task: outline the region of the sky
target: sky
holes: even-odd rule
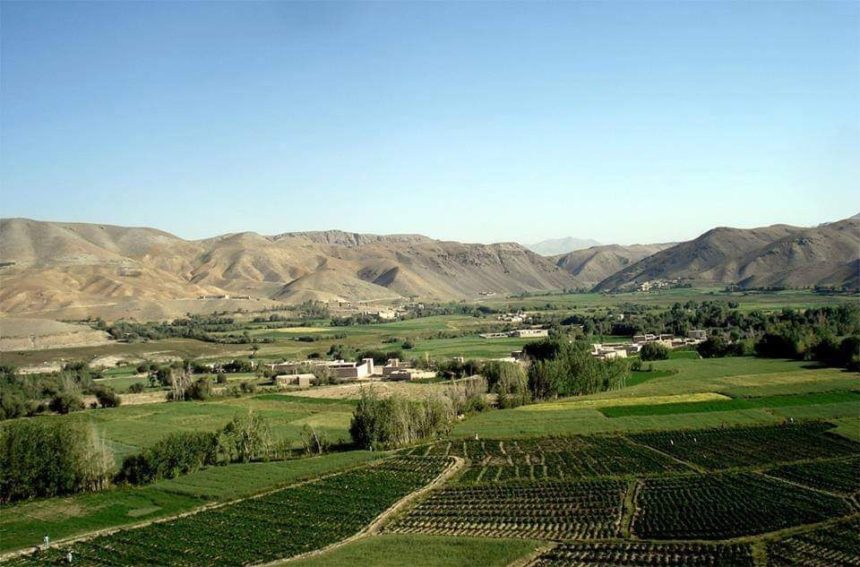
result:
[[[851,216],[860,210],[860,2],[670,2],[323,2],[4,2],[0,2],[0,216],[156,227],[190,239],[248,230],[265,234],[330,229],[376,233],[420,233],[437,238],[475,242],[528,241],[570,236],[620,243],[677,241],[691,238],[715,226],[812,225]]]

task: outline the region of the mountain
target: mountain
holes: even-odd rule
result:
[[[658,244],[642,245],[636,244],[627,246],[615,245],[595,246],[554,257],[555,264],[565,270],[578,279],[587,287],[592,287],[619,271],[643,259],[671,246],[673,244]]]
[[[258,309],[277,302],[296,303],[310,299],[346,302],[402,299],[408,297],[440,301],[475,298],[487,293],[505,294],[576,287],[579,281],[551,261],[511,242],[486,245],[439,241],[417,235],[369,235],[333,231],[294,233],[266,236],[250,232],[224,235],[204,240],[188,241],[155,229],[88,224],[43,222],[25,219],[0,219],[0,312],[71,318],[99,315],[109,317],[163,318],[207,308]]]
[[[566,238],[551,239],[528,245],[525,246],[534,252],[544,256],[554,256],[600,245],[600,243],[592,239],[583,239],[571,237],[564,237]]]
[[[810,287],[818,285],[858,287],[858,260],[860,256],[860,219],[851,218],[811,228],[777,225],[755,229],[715,228],[691,241],[678,244],[645,258],[605,279],[596,286],[596,290],[612,290],[629,288],[646,281],[661,280],[676,280],[697,284],[736,284],[743,288],[774,287]]]

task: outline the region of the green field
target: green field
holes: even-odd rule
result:
[[[749,409],[769,408],[769,409],[817,405],[849,404],[845,407],[854,407],[854,413],[848,415],[860,415],[860,391],[839,391],[835,392],[814,393],[779,396],[768,396],[757,398],[739,398],[698,402],[676,403],[652,405],[648,404],[605,407],[600,409],[601,413],[610,418],[632,416],[681,414],[690,413],[731,411]]]
[[[603,433],[633,431],[684,429],[713,426],[766,424],[779,422],[789,417],[823,418],[856,416],[858,405],[849,391],[859,389],[857,375],[836,369],[810,368],[808,364],[800,362],[741,357],[716,359],[679,359],[654,362],[654,373],[634,373],[631,385],[619,391],[608,392],[553,402],[549,406],[537,405],[480,414],[455,426],[455,437],[522,437],[567,434]],[[673,411],[648,402],[648,398],[701,393],[717,394],[728,397],[745,396],[771,396],[822,393],[822,398],[807,397],[810,403],[801,407],[766,408],[753,405],[743,406],[743,402],[710,400],[676,405],[674,409],[690,408],[691,412]],[[654,406],[637,414],[633,413],[623,414],[625,408],[601,409],[583,406],[586,401],[617,400],[636,397],[639,401],[634,406]],[[719,405],[725,408],[721,411],[701,411]],[[606,411],[617,412],[617,417],[607,417]],[[727,409],[724,404],[739,404]]]
[[[105,437],[118,459],[154,443],[173,431],[213,431],[226,425],[234,416],[252,411],[266,418],[270,422],[275,438],[298,442],[304,425],[310,425],[326,435],[332,442],[348,440],[348,428],[353,409],[352,402],[341,403],[335,402],[321,403],[317,400],[305,398],[262,395],[253,397],[231,398],[218,398],[205,402],[180,402],[122,406],[118,408],[101,409],[75,413],[64,416],[48,416],[43,419],[57,419],[89,422]]]
[[[137,523],[182,513],[206,504],[232,500],[361,464],[383,457],[383,453],[370,453],[363,450],[283,462],[239,464],[208,468],[185,476],[141,487],[124,488],[63,498],[43,499],[0,507],[0,552],[39,544],[46,533],[55,540],[105,528]]]
[[[301,565],[507,565],[541,553],[536,565],[633,563],[640,564],[695,564],[704,557],[722,557],[724,564],[764,566],[770,549],[789,557],[811,542],[846,564],[860,564],[860,548],[847,551],[847,561],[822,542],[827,529],[857,522],[857,472],[860,437],[860,375],[807,362],[746,357],[700,359],[696,351],[679,350],[632,373],[623,389],[473,414],[455,422],[451,434],[392,453],[355,451],[288,461],[210,467],[191,474],[145,486],[0,506],[0,552],[35,546],[47,532],[54,540],[162,519],[170,522],[81,544],[81,565],[96,564],[121,547],[127,564],[150,555],[179,563],[245,563],[311,551],[354,534],[395,500],[429,482],[431,475],[411,480],[382,498],[374,497],[423,464],[462,459],[463,467],[450,480],[400,509],[374,533],[297,563]],[[107,440],[118,461],[177,431],[216,431],[237,415],[251,411],[266,418],[276,438],[297,445],[304,425],[312,425],[331,441],[346,441],[357,393],[347,400],[268,392],[236,398],[219,396],[209,401],[132,405],[36,418],[88,422]],[[399,350],[407,340],[415,345],[403,355],[414,358],[501,358],[529,342],[521,338],[483,339],[476,335],[500,324],[491,314],[438,316],[379,324],[334,327],[323,321],[276,329],[248,324],[252,337],[273,341],[259,344],[254,357],[262,362],[325,355],[335,343],[359,349]],[[522,306],[555,316],[604,312],[629,304],[659,307],[690,301],[737,301],[742,312],[837,304],[851,299],[798,292],[727,294],[719,290],[679,289],[649,293],[544,295],[522,298],[487,298],[481,304],[512,310]],[[119,355],[147,359],[159,354],[217,361],[252,355],[249,345],[225,345],[173,339],[102,347],[3,354],[3,361],[21,365]],[[272,498],[248,498],[390,457],[396,474],[364,478],[357,474],[313,487],[294,487]],[[105,370],[102,382],[122,391],[143,379],[130,364]],[[397,383],[390,388],[413,396],[440,385]],[[193,558],[182,542],[217,542]],[[230,505],[180,520],[173,517],[211,504]],[[253,373],[229,375],[230,382],[258,379]],[[237,530],[242,532],[235,558],[229,554]],[[605,336],[594,341],[618,341],[630,338]],[[22,558],[20,564],[39,564],[39,558]],[[856,545],[841,536],[836,545]],[[547,543],[563,541],[554,551]]]

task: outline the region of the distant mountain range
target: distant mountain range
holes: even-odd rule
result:
[[[755,229],[716,228],[689,242],[674,244],[596,246],[546,258],[514,242],[485,245],[440,241],[417,235],[368,235],[335,231],[292,233],[268,236],[251,233],[230,234],[191,242],[155,229],[0,218],[0,314],[74,319],[86,317],[160,319],[199,311],[244,308],[251,310],[312,299],[334,302],[374,302],[411,298],[433,301],[477,299],[488,295],[592,287],[599,291],[634,288],[646,281],[662,280],[696,284],[736,284],[742,287],[831,285],[857,287],[860,282],[860,219],[854,218],[810,228],[781,225]]]
[[[584,239],[572,237],[566,237],[564,238],[550,239],[531,244],[527,244],[526,247],[534,252],[544,256],[554,256],[592,247],[601,245],[598,241],[591,239]]]
[[[779,225],[753,229],[715,228],[691,241],[678,244],[649,256],[621,270],[596,285],[596,290],[615,290],[654,280],[678,280],[694,284],[701,283],[735,284],[743,288],[766,287],[784,287],[795,288],[819,285],[858,287],[860,280],[860,219],[855,217],[810,228]]]

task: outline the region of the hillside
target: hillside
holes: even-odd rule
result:
[[[594,239],[584,239],[572,237],[564,237],[566,238],[551,239],[545,240],[535,243],[526,245],[527,248],[534,252],[544,256],[554,256],[601,245]]]
[[[224,302],[257,302],[257,309],[273,301],[296,303],[311,299],[330,301],[389,300],[411,297],[441,301],[479,297],[483,293],[504,294],[575,287],[578,280],[546,259],[513,242],[488,245],[438,241],[419,235],[376,236],[333,231],[283,234],[270,236],[248,233],[229,234],[199,241],[188,241],[155,229],[71,223],[56,223],[4,218],[0,223],[0,312],[69,318],[97,314],[107,317],[161,318],[201,310],[200,303],[223,306]]]
[[[559,267],[567,271],[582,282],[584,286],[592,287],[624,268],[673,245],[663,244],[638,245],[627,246],[615,245],[596,246],[554,257],[553,259]]]
[[[852,218],[811,228],[778,225],[753,229],[715,228],[691,241],[678,244],[646,258],[605,279],[595,287],[599,290],[623,289],[646,281],[671,280],[702,284],[736,284],[745,288],[772,287],[811,287],[817,285],[856,287],[858,282],[857,266],[860,255],[860,220]]]

